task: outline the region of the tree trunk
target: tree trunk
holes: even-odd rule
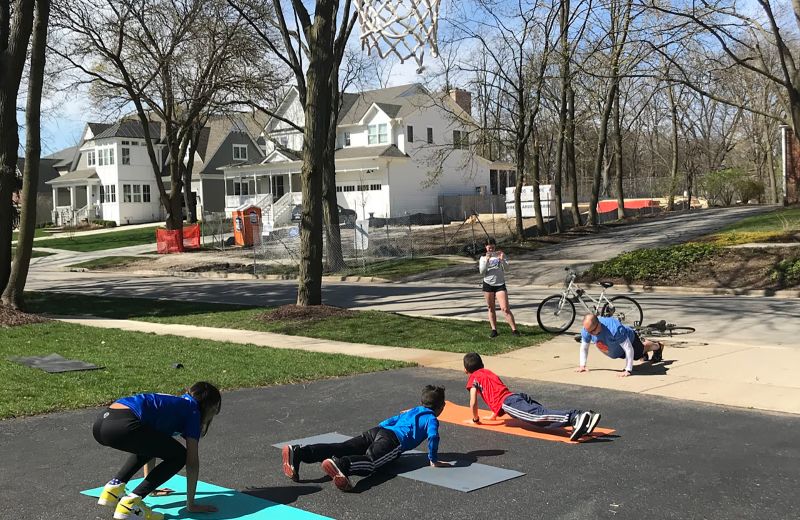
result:
[[[337,272],[344,269],[345,265],[341,237],[341,230],[339,225],[338,204],[336,191],[335,156],[337,126],[340,107],[339,98],[340,98],[338,68],[332,68],[330,81],[331,101],[332,110],[326,143],[325,158],[323,165],[323,179],[322,183],[324,215],[324,224],[326,243],[326,269],[330,272]]]
[[[525,240],[522,216],[522,207],[521,202],[522,188],[524,184],[525,159],[526,153],[524,140],[517,136],[516,154],[516,176],[515,199],[515,225],[517,241],[521,242]]]
[[[772,136],[769,130],[769,127],[765,120],[764,132],[765,146],[767,165],[768,189],[768,202],[771,204],[775,204],[779,201],[779,197],[777,189],[776,176],[773,152],[772,144],[773,140]]]
[[[595,154],[595,161],[593,173],[593,181],[589,209],[589,225],[594,226],[598,225],[598,205],[602,174],[608,134],[608,123],[611,114],[616,85],[612,82],[604,102],[604,109],[601,116],[597,147]]]
[[[578,188],[576,166],[575,139],[575,93],[571,86],[567,87],[567,115],[565,145],[566,163],[566,171],[571,190],[571,210],[574,226],[581,226],[582,222],[578,203]]]
[[[569,48],[568,35],[570,0],[561,0],[560,4],[559,21],[561,52],[560,74],[561,80],[560,102],[558,112],[559,119],[555,169],[553,181],[554,200],[556,213],[555,218],[557,231],[562,233],[565,229],[563,211],[562,190],[563,164],[567,111],[567,91],[569,83]]]
[[[198,128],[192,134],[188,149],[189,149],[187,164],[184,167],[183,173],[184,197],[184,203],[187,210],[187,221],[192,224],[198,223],[197,206],[197,198],[191,196],[192,190],[191,191],[193,169],[195,156],[199,142],[200,135],[203,125],[198,125]]]
[[[50,0],[37,0],[35,11],[35,22],[33,30],[27,104],[25,115],[26,129],[26,148],[21,201],[22,205],[19,234],[14,261],[8,282],[2,294],[2,304],[21,310],[24,306],[24,291],[31,258],[36,222],[37,197],[41,148],[40,129],[41,100],[42,94],[47,42],[47,31],[50,13]]]
[[[302,155],[303,162],[301,170],[303,203],[300,226],[301,249],[298,284],[297,305],[302,306],[322,304],[321,284],[323,247],[322,232],[322,191],[323,171],[332,111],[331,90],[329,86],[333,61],[333,54],[335,2],[331,0],[317,0],[313,26],[307,31],[310,53],[306,75],[306,96],[304,110],[305,122]]]
[[[622,137],[621,133],[622,129],[619,102],[620,104],[620,94],[618,88],[614,100],[613,114],[614,126],[614,136],[615,140],[614,153],[614,159],[616,175],[617,209],[619,219],[625,219],[623,184],[623,174]]]
[[[678,151],[679,153],[677,106],[671,84],[668,89],[668,95],[670,104],[672,132],[671,169],[671,175],[670,190],[667,207],[667,211],[673,211],[674,207],[675,192],[677,188],[678,172]]]
[[[538,235],[541,236],[548,234],[545,227],[541,207],[540,184],[540,155],[538,135],[534,132],[532,147],[532,157],[531,164],[533,180],[533,194],[534,210]]]
[[[2,27],[0,27],[0,292],[4,292],[11,273],[12,207],[12,197],[18,187],[16,174],[19,142],[16,103],[33,25],[35,0],[20,0],[14,4],[13,13],[9,10],[4,10]],[[13,20],[7,18],[13,14]]]

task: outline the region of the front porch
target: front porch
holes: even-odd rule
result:
[[[100,197],[100,181],[94,170],[81,170],[72,172],[47,182],[52,187],[53,205],[51,214],[53,224],[60,226],[68,225],[75,226],[83,222],[90,222],[102,218],[102,209]]]
[[[262,171],[255,172],[225,172],[225,213],[247,206],[256,206],[261,208],[265,219],[275,225],[287,224],[291,219],[291,212],[294,206],[302,203],[300,170],[282,171]]]

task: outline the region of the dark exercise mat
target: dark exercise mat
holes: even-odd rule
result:
[[[67,359],[55,353],[44,356],[18,357],[8,357],[9,360],[23,365],[42,370],[49,373],[57,373],[73,371],[80,371],[101,369],[105,367],[99,366],[79,360],[73,360]]]

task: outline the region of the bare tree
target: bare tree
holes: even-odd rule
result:
[[[8,279],[0,279],[2,292],[2,304],[9,307],[20,309],[24,308],[24,292],[31,256],[36,224],[36,214],[37,192],[41,145],[40,132],[40,119],[47,39],[47,33],[50,11],[50,0],[37,0],[35,4],[32,31],[33,37],[31,42],[27,102],[25,113],[26,135],[26,146],[21,199],[22,203],[19,238],[17,244],[15,256]],[[0,253],[0,263],[4,260]],[[8,243],[10,247],[10,233]]]
[[[19,144],[17,114],[17,100],[34,20],[35,0],[0,0],[0,288],[5,289],[11,273],[12,206],[12,196],[18,188],[16,174]]]
[[[264,52],[255,46],[244,22],[223,0],[189,0],[182,2],[167,0],[82,0],[63,4],[57,11],[57,24],[65,33],[65,45],[53,48],[78,74],[77,83],[88,83],[96,97],[108,106],[133,107],[142,128],[161,203],[167,212],[166,223],[167,229],[180,230],[183,224],[182,206],[186,164],[184,160],[205,114],[213,107],[256,96],[276,86],[270,80],[273,76],[269,63],[261,58]],[[163,151],[169,176],[169,187],[162,180],[162,150],[157,149],[158,141],[163,142]],[[162,123],[161,135],[154,135],[153,120]]]

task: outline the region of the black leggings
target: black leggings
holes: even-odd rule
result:
[[[324,444],[317,444],[302,446],[296,451],[299,461],[306,463],[321,462],[328,458],[335,457],[337,465],[345,475],[355,475],[368,476],[381,466],[398,458],[402,452],[401,446],[394,432],[380,427],[376,427],[342,443]]]
[[[102,445],[124,451],[132,454],[114,478],[126,483],[151,459],[157,458],[163,460],[148,475],[133,492],[142,497],[146,496],[176,474],[186,464],[186,449],[179,441],[164,433],[160,432],[141,422],[131,409],[113,409],[109,408],[101,413],[93,425],[93,437]]]

